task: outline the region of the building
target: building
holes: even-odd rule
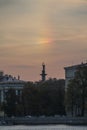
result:
[[[78,67],[83,66],[87,66],[87,63],[81,63],[81,64],[70,66],[64,68],[65,70],[65,87],[66,89],[69,82],[69,80],[73,79],[75,75],[75,71],[76,72]]]
[[[4,75],[3,71],[0,71],[0,103],[4,102],[5,98],[5,93],[8,92],[9,89],[15,89],[16,93],[16,95],[20,95],[24,86],[26,82],[21,80],[20,81],[20,76],[18,76],[18,78],[11,76],[13,75],[8,75],[6,74]]]

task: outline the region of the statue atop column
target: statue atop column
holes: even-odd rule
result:
[[[42,78],[42,81],[45,81],[46,80],[46,76],[47,74],[45,72],[45,65],[46,64],[42,63],[42,73],[40,74]]]

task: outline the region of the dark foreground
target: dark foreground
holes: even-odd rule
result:
[[[5,117],[6,118],[1,118],[0,121],[0,125],[39,125],[54,124],[58,124],[73,125],[87,125],[87,117],[15,117],[11,118]]]

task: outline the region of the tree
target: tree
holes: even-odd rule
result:
[[[81,97],[82,105],[81,112],[81,116],[84,116],[85,111],[85,107],[87,95],[87,66],[83,66],[85,65],[83,63],[82,66],[78,67],[75,77],[75,78],[78,82],[78,85],[81,90]]]
[[[81,101],[81,92],[79,88],[78,83],[75,79],[71,79],[73,80],[70,80],[67,88],[66,94],[66,98],[67,102],[66,100],[66,105],[69,111],[70,109],[71,112],[72,117],[75,113],[75,115],[79,115],[80,113],[81,103],[80,99]]]
[[[16,100],[17,102],[16,97],[16,93],[14,89],[9,89],[7,93],[6,92],[6,97],[5,101],[6,99],[5,108],[5,114],[6,112],[7,116],[11,116],[9,117],[14,116],[16,115]]]
[[[27,115],[38,115],[39,113],[39,100],[38,96],[39,96],[37,87],[34,86],[36,85],[32,84],[34,83],[28,82],[24,88],[23,91],[22,99],[24,107],[24,114]]]
[[[65,90],[64,85],[65,87],[65,81],[63,80],[51,79],[49,80],[48,80],[44,82],[40,82],[36,84],[30,83],[30,82],[26,84],[26,85],[23,90],[23,94],[22,98],[23,96],[24,111],[25,115],[37,115],[35,116],[44,115],[50,115],[48,116],[57,114],[60,115],[65,115],[65,111],[64,98],[65,91],[63,90]]]
[[[85,107],[87,95],[87,66],[82,65],[78,67],[74,77],[74,79],[70,80],[69,85],[68,83],[67,94],[68,105],[71,106],[72,116],[73,114],[74,109],[77,111],[76,114],[78,113],[79,114],[82,116],[84,116],[85,111]]]

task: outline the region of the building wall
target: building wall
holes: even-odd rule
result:
[[[69,82],[69,80],[73,79],[75,75],[76,69],[75,67],[68,67],[70,68],[66,68],[65,71],[65,86],[66,88]]]
[[[26,82],[0,82],[0,103],[4,102],[5,97],[5,93],[10,89],[15,89],[17,96],[19,93],[20,95],[23,88],[24,87]]]
[[[80,64],[72,66],[69,66],[64,68],[65,70],[65,88],[67,88],[69,81],[70,80],[74,78],[75,74],[75,72],[76,72],[78,67],[81,66],[87,66],[87,63],[82,63]]]
[[[21,92],[23,88],[24,87],[26,82],[22,80],[20,80],[20,78],[19,74],[17,78],[11,75],[6,74],[5,75],[3,71],[0,71],[0,103],[4,102],[6,93],[9,89],[15,89],[16,93],[17,94],[21,94]]]

